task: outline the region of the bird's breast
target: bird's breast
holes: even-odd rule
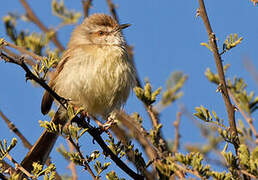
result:
[[[123,48],[110,46],[106,47],[94,48],[91,50],[81,49],[80,51],[76,50],[76,55],[72,57],[66,64],[57,79],[56,82],[55,88],[60,95],[71,100],[75,105],[82,106],[91,114],[105,116],[113,110],[121,107],[126,101],[131,89],[134,85],[135,81],[135,72],[132,66],[128,61],[126,52]]]

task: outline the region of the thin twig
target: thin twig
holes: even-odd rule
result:
[[[118,22],[119,22],[118,15],[117,15],[115,6],[112,1],[113,0],[106,0],[110,11],[114,19]]]
[[[80,150],[80,148],[73,140],[70,136],[66,139],[69,141],[69,142],[76,150],[79,154],[80,158],[84,160],[84,166],[85,168],[90,174],[94,180],[98,179],[94,174],[86,160],[82,154]]]
[[[70,169],[72,173],[72,180],[77,180],[78,178],[77,172],[76,171],[76,167],[74,162],[70,161],[69,165],[68,166],[69,170]],[[67,139],[67,143],[69,147],[69,151],[72,153],[74,151],[74,147],[70,141],[68,140]]]
[[[29,19],[40,28],[43,32],[48,33],[52,31],[52,30],[47,28],[39,19],[33,11],[29,5],[26,0],[20,0],[20,2],[25,9],[27,14],[28,19]],[[64,47],[63,46],[59,41],[57,38],[56,33],[56,31],[51,39],[53,42],[57,47],[60,51],[64,51]]]
[[[181,166],[178,164],[174,163],[173,165],[175,166],[181,171],[189,173],[203,180],[207,179],[202,177],[201,177],[199,173],[196,171],[194,171],[188,168]]]
[[[25,148],[26,148],[30,149],[32,146],[29,142],[17,128],[3,113],[0,109],[0,115],[6,123],[7,124],[9,129],[15,133],[21,140]]]
[[[241,173],[246,175],[253,179],[258,179],[258,176],[255,176],[249,173],[245,170],[240,170]]]
[[[5,161],[4,160],[0,160],[0,164],[3,165],[1,167],[1,171],[6,173],[7,171],[7,174],[11,174],[10,175],[17,172],[12,166]]]
[[[199,0],[199,13],[204,23],[207,32],[209,37],[209,41],[214,57],[215,62],[217,69],[219,77],[220,84],[221,86],[220,87],[222,94],[224,102],[225,103],[229,121],[230,129],[231,133],[235,140],[234,141],[234,145],[236,153],[239,146],[239,140],[236,126],[235,117],[235,113],[234,106],[232,105],[228,94],[226,80],[225,82],[225,77],[222,62],[221,57],[219,54],[216,39],[214,32],[212,30],[209,19],[208,18],[204,2],[203,0]]]
[[[258,72],[256,68],[255,67],[255,66],[249,58],[245,57],[243,60],[244,67],[246,68],[246,69],[251,75],[256,83],[257,86],[258,84]]]
[[[3,45],[8,46],[17,50],[23,55],[26,54],[32,57],[32,58],[38,60],[36,61],[41,61],[42,59],[42,57],[32,52],[27,50],[24,48],[20,46],[18,46],[12,43],[5,41],[3,41]]]
[[[5,47],[4,46],[0,46],[0,50],[1,49],[8,54],[13,57],[17,57],[19,56],[15,53],[11,51]],[[33,59],[27,58],[25,55],[24,57],[24,62],[29,65],[32,66],[36,65],[35,61],[31,60]]]
[[[234,103],[236,104],[237,108],[240,112],[248,124],[255,137],[255,142],[257,146],[258,144],[258,135],[256,130],[253,124],[253,121],[251,117],[247,115],[241,107],[240,105],[230,90],[229,88],[228,90],[229,94]]]
[[[82,0],[83,10],[84,14],[84,18],[85,18],[89,16],[89,11],[91,7],[92,1],[93,0]]]
[[[18,163],[16,163],[18,162],[14,160],[10,154],[7,154],[6,156],[15,166],[17,168],[22,172],[28,177],[33,179],[35,177],[31,174]]]
[[[174,141],[173,152],[176,153],[178,151],[179,147],[179,141],[180,137],[179,130],[179,125],[181,118],[182,112],[178,112],[176,116],[176,122],[175,120],[173,124],[175,128],[175,137]]]

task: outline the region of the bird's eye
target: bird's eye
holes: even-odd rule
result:
[[[100,36],[104,35],[104,32],[102,31],[98,31],[98,35]]]

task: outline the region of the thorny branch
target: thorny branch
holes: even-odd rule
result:
[[[100,135],[101,134],[98,129],[93,127],[89,124],[83,118],[83,120],[76,116],[74,119],[74,122],[77,122],[78,125],[84,128],[88,128],[88,132],[101,147],[106,154],[110,156],[113,161],[124,171],[130,176],[135,179],[143,179],[143,176],[140,175],[136,173],[127,166],[122,160],[118,158],[106,144]],[[0,57],[7,62],[13,63],[22,67],[26,73],[26,79],[29,80],[27,79],[33,80],[39,84],[53,96],[60,104],[62,106],[66,109],[67,109],[67,105],[68,101],[65,99],[56,94],[45,82],[34,75],[27,66],[24,62],[22,57],[16,59],[0,51]]]
[[[235,140],[234,141],[234,145],[236,153],[237,153],[237,149],[239,148],[239,140],[236,126],[235,117],[234,107],[231,102],[228,94],[227,85],[225,79],[225,77],[222,62],[221,57],[219,54],[215,35],[211,27],[210,22],[208,18],[204,2],[203,0],[199,0],[199,6],[198,12],[202,19],[206,28],[209,37],[209,41],[213,54],[219,77],[220,84],[220,88],[226,108],[228,116],[230,128],[231,133]]]

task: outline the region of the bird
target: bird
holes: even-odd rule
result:
[[[123,24],[119,25],[118,22],[108,15],[100,13],[96,13],[84,19],[82,23],[75,28],[71,35],[70,40],[55,71],[49,81],[49,87],[61,97],[67,99],[76,108],[82,107],[89,115],[102,117],[103,120],[107,119],[112,112],[121,109],[127,100],[131,90],[136,84],[136,71],[133,64],[129,59],[125,40],[123,35],[122,30],[130,26],[130,24]],[[28,171],[33,171],[32,162],[38,162],[44,165],[57,139],[58,135],[45,130],[41,136],[28,153],[20,164]],[[45,91],[42,100],[41,107],[41,111],[44,115],[49,112],[54,101],[54,99],[48,91]],[[66,111],[60,106],[51,121],[57,124],[65,125],[68,118]]]

